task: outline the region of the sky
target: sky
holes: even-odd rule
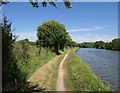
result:
[[[118,3],[116,2],[72,2],[72,8],[67,10],[63,2],[60,2],[56,4],[59,6],[59,9],[57,9],[52,6],[48,4],[47,7],[42,7],[41,2],[39,4],[39,8],[34,8],[27,2],[12,2],[2,7],[2,11],[3,15],[6,15],[8,19],[12,21],[12,28],[15,28],[14,34],[19,36],[17,40],[19,40],[27,38],[31,41],[36,41],[37,39],[36,32],[37,34],[37,27],[47,21],[51,20],[55,20],[66,26],[67,31],[74,41],[79,42],[77,43],[88,42],[93,42],[102,40],[103,41],[108,42],[112,40],[113,39],[118,37]]]

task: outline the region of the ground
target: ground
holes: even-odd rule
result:
[[[64,84],[64,75],[63,64],[69,52],[63,52],[65,53],[61,53],[61,54],[56,56],[44,65],[35,71],[35,73],[31,75],[27,81],[28,83],[29,81],[29,86],[38,86],[34,88],[37,88],[33,90],[35,90],[40,89],[46,91],[57,91],[55,90],[60,91],[65,91]]]

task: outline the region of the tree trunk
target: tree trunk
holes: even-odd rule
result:
[[[38,54],[42,53],[41,52],[42,47],[40,45]]]
[[[58,56],[59,52],[59,48],[58,44],[55,44],[54,48],[55,50],[55,52]]]

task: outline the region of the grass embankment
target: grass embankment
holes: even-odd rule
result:
[[[29,54],[30,54],[28,59],[26,60],[21,58],[17,60],[19,60],[18,63],[20,65],[18,65],[21,70],[28,74],[29,77],[33,72],[37,70],[37,68],[41,67],[42,66],[56,55],[56,54],[50,51],[46,51],[46,50],[42,48],[41,53],[42,54],[38,54],[39,49],[35,46],[30,46],[29,49]]]
[[[19,70],[18,75],[19,75],[17,81],[18,86],[23,86],[23,85],[26,81],[38,68],[42,66],[55,56],[57,55],[53,52],[49,50],[47,50],[43,48],[42,47],[40,55],[38,52],[39,52],[39,48],[35,45],[32,45],[28,43],[24,43],[27,45],[23,45],[19,42],[15,42],[17,43],[14,45],[14,53],[16,57],[17,66]],[[28,57],[26,56],[29,55]]]
[[[19,43],[16,43],[14,52],[15,52],[17,60],[17,64],[19,69],[21,73],[18,75],[20,75],[21,83],[19,86],[20,86],[19,90],[23,90],[27,91],[31,90],[30,86],[31,87],[37,86],[33,89],[32,87],[32,91],[35,90],[39,91],[40,90],[47,91],[45,90],[50,91],[55,91],[56,89],[56,84],[58,72],[59,65],[61,61],[64,57],[65,53],[70,49],[65,49],[65,51],[64,52],[60,51],[61,54],[60,55],[56,55],[55,53],[50,50],[49,50],[42,48],[40,55],[39,52],[39,48],[35,46],[37,45],[32,45],[28,43],[26,43],[22,45],[18,42]],[[22,83],[25,83],[21,80],[24,80],[25,79],[27,86],[26,84],[24,87]],[[28,57],[24,57],[28,55],[29,55]],[[28,81],[29,83],[28,85],[27,83]],[[23,50],[22,48],[23,46]]]
[[[67,58],[65,62],[65,65],[64,66],[66,71],[65,80],[65,86],[67,90],[74,91],[111,91],[110,87],[104,85],[102,81],[95,75],[91,68],[80,59],[75,53],[75,52],[77,49],[78,48],[74,49],[70,52],[68,57]]]

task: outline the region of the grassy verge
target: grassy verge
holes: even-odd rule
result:
[[[71,51],[65,62],[64,67],[66,71],[65,80],[65,86],[67,90],[74,91],[111,91],[111,88],[107,86],[105,86],[101,80],[95,75],[91,68],[80,59],[75,53],[75,52],[77,49],[78,48],[71,50]]]
[[[19,75],[17,80],[18,84],[18,86],[22,86],[29,77],[30,76],[40,67],[42,66],[55,56],[57,55],[53,52],[49,50],[46,50],[42,48],[41,53],[42,54],[38,54],[39,48],[34,45],[32,45],[28,44],[27,47],[26,51],[28,52],[25,52],[29,54],[29,57],[24,58],[23,49],[22,50],[21,45],[22,44],[18,43],[15,45],[14,52],[16,54],[16,58],[17,66],[19,70]]]
[[[30,54],[29,58],[28,58],[26,63],[23,63],[26,61],[24,60],[19,59],[19,67],[21,70],[26,72],[26,74],[27,72],[29,77],[33,72],[34,74],[34,71],[38,70],[36,69],[42,66],[56,55],[56,54],[51,51],[47,51],[44,49],[41,50],[41,54],[39,56],[38,52],[39,50],[36,46],[32,46],[29,48],[30,52],[29,54]]]
[[[61,61],[64,57],[65,53],[70,49],[65,49],[65,51],[60,51],[61,54],[60,55],[56,55],[55,53],[50,50],[47,50],[43,48],[42,49],[40,54],[38,54],[39,50],[39,48],[34,45],[32,45],[26,42],[25,44],[21,44],[19,41],[18,43],[16,43],[14,50],[15,55],[16,53],[17,64],[18,68],[20,71],[19,78],[19,82],[18,80],[19,85],[18,86],[19,90],[29,90],[27,91],[31,90],[31,87],[36,86],[37,86],[36,88],[32,89],[32,90],[36,89],[34,90],[44,89],[48,91],[55,91],[56,89],[56,84],[58,72],[59,65]],[[34,74],[35,71],[38,74]],[[29,80],[29,82],[29,83],[26,82]],[[32,77],[32,79],[28,79]],[[28,57],[26,56],[29,55]]]

